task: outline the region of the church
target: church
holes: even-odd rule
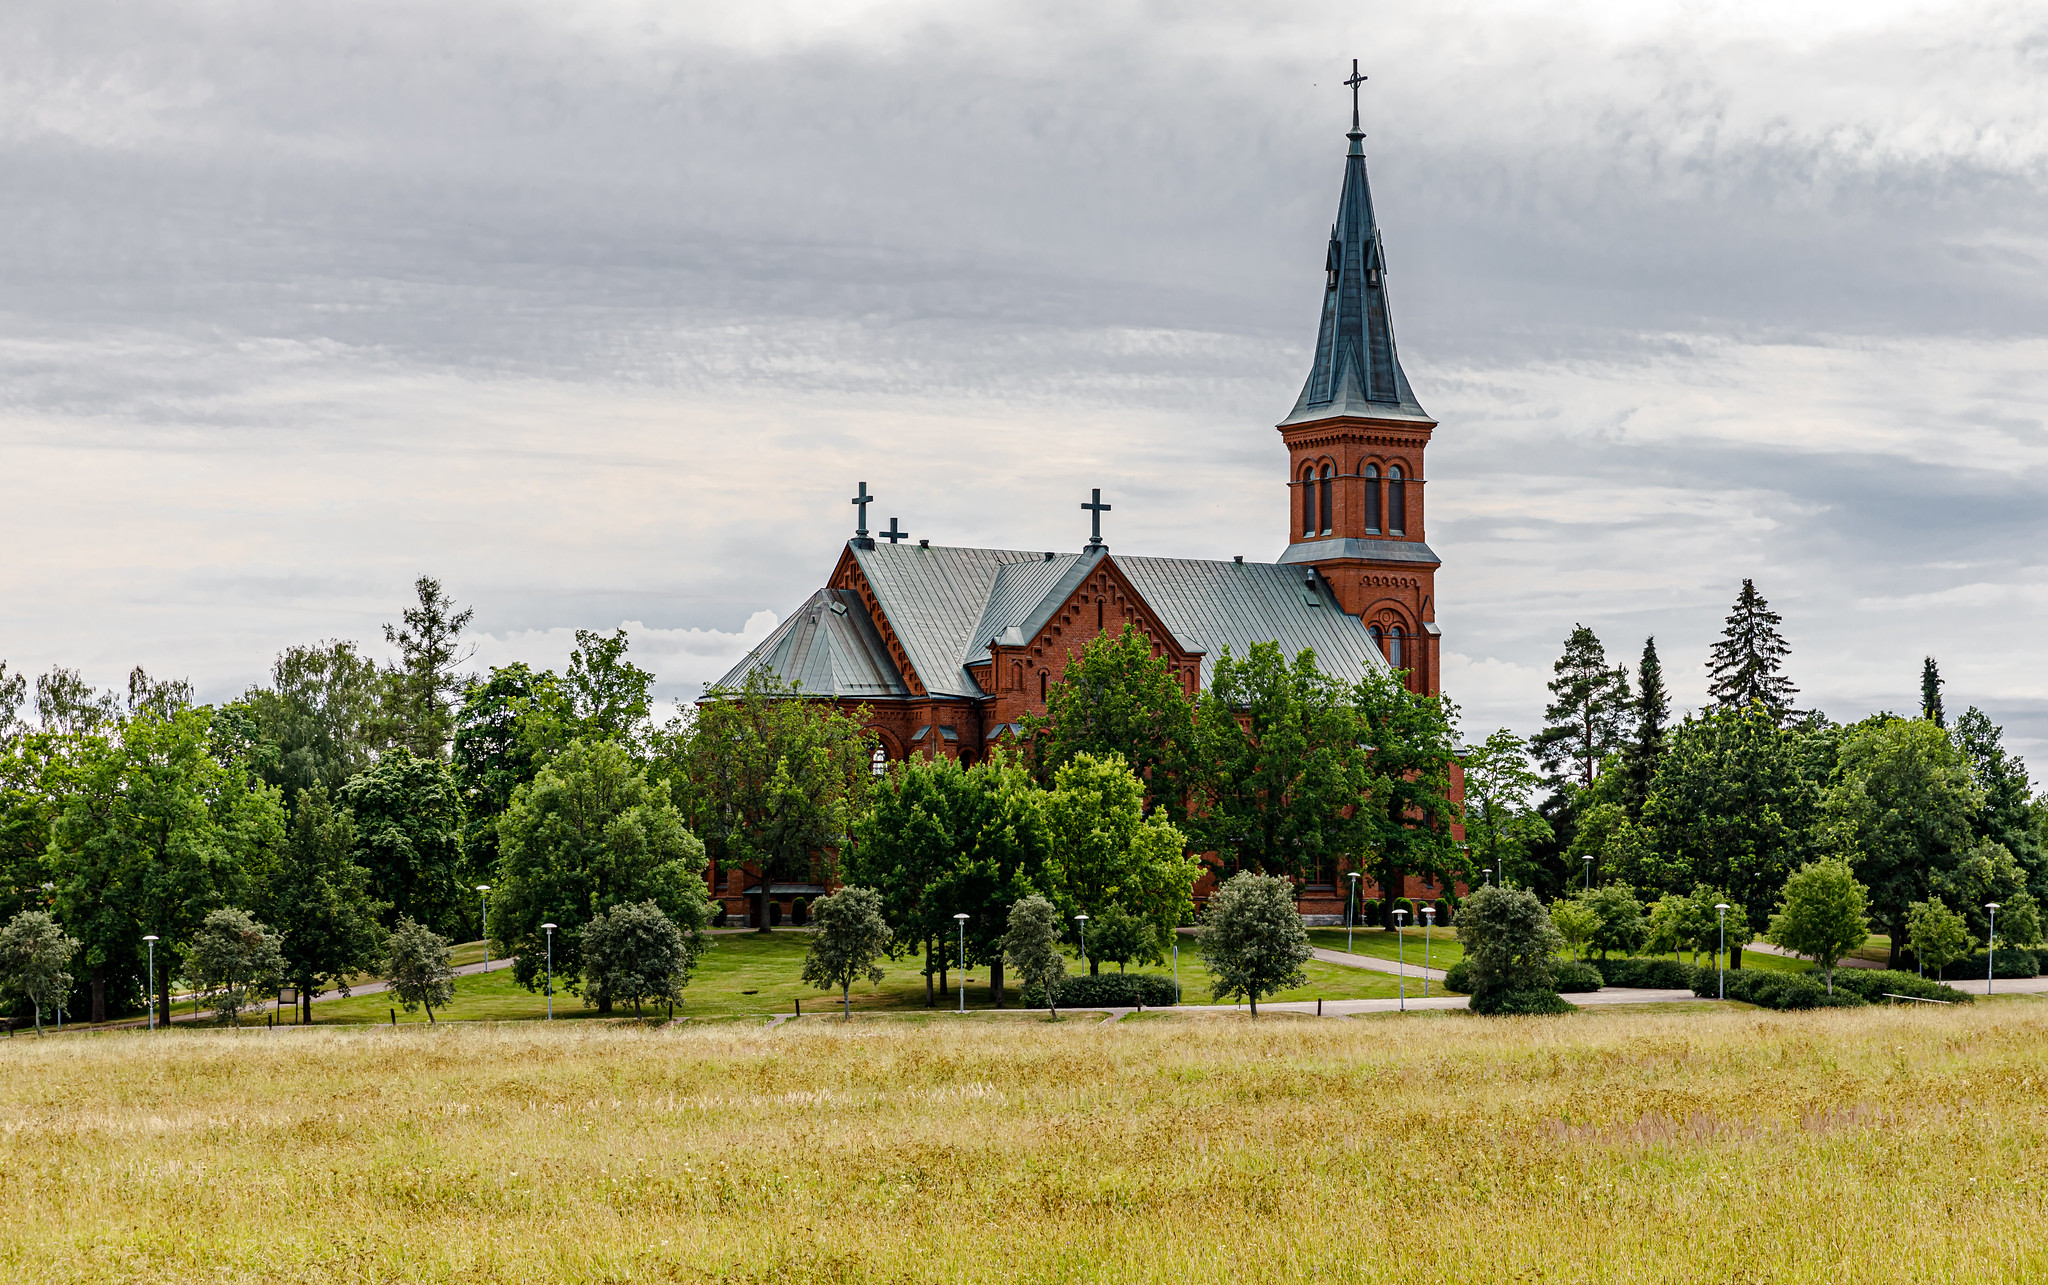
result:
[[[1115,553],[1102,537],[1102,493],[1085,502],[1094,535],[1074,552],[935,546],[898,528],[869,532],[865,482],[851,501],[861,517],[825,583],[720,682],[733,687],[761,668],[851,712],[862,709],[879,742],[875,770],[912,755],[945,756],[970,765],[1020,734],[1025,713],[1043,713],[1049,689],[1092,638],[1130,626],[1146,637],[1193,697],[1208,681],[1224,648],[1241,657],[1254,642],[1277,642],[1288,656],[1310,648],[1324,672],[1351,681],[1368,669],[1402,669],[1412,690],[1437,693],[1441,658],[1433,579],[1441,562],[1426,542],[1426,449],[1436,424],[1418,403],[1399,361],[1391,319],[1385,253],[1371,198],[1353,75],[1353,116],[1339,199],[1321,276],[1321,314],[1313,361],[1297,400],[1276,428],[1286,454],[1284,540],[1274,562],[1222,561]],[[1313,923],[1343,915],[1344,890],[1314,885],[1302,889],[1301,910]],[[743,922],[759,889],[731,870],[720,890],[731,922]],[[825,889],[775,884],[768,893],[779,902]],[[1411,878],[1401,895],[1437,897],[1441,890]]]

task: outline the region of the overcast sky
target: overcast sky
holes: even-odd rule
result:
[[[221,700],[262,679],[280,647],[335,636],[375,641],[426,572],[475,609],[479,663],[563,663],[573,629],[627,627],[666,699],[688,699],[825,579],[850,528],[858,480],[881,497],[872,515],[940,543],[1077,549],[1087,488],[1104,488],[1112,547],[1133,553],[1273,559],[1286,544],[1282,418],[1306,376],[1345,144],[1349,58],[1364,63],[1367,145],[1404,367],[1438,427],[1428,467],[1447,687],[1471,733],[1539,727],[1551,660],[1581,621],[1630,662],[1654,632],[1680,706],[1703,700],[1705,653],[1745,575],[1782,611],[1802,700],[1840,719],[1915,707],[1921,657],[1939,657],[1952,710],[1979,703],[2037,763],[2048,762],[2048,556],[2048,11],[2037,4],[1029,3],[180,3],[16,0],[0,22],[0,653],[30,673],[65,663],[110,686],[137,662]]]

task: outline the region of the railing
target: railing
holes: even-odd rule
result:
[[[1907,1000],[1913,1002],[1927,1003],[1943,1005],[1952,1005],[1956,1001],[1947,1001],[1922,997],[1910,996],[1889,992],[1882,992],[1883,996],[1894,1001],[1894,1006],[1898,1000]]]

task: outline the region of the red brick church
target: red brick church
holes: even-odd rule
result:
[[[762,667],[849,711],[864,707],[880,743],[876,765],[922,753],[973,763],[1018,734],[1025,712],[1043,712],[1048,689],[1090,639],[1135,626],[1195,695],[1225,647],[1241,657],[1254,642],[1278,642],[1288,655],[1311,648],[1326,673],[1353,680],[1367,669],[1403,668],[1414,691],[1438,692],[1441,660],[1433,577],[1441,562],[1426,543],[1425,452],[1436,423],[1419,405],[1399,362],[1390,314],[1384,248],[1373,210],[1355,101],[1336,222],[1327,245],[1319,332],[1308,378],[1278,430],[1287,458],[1284,549],[1273,563],[1115,554],[1101,536],[1101,495],[1087,503],[1095,535],[1077,552],[947,547],[908,539],[893,517],[888,531],[868,531],[866,483],[852,502],[861,516],[826,583],[721,681],[730,686]],[[1333,885],[1304,888],[1301,908],[1313,921],[1343,914],[1344,892]],[[734,870],[721,891],[733,922],[742,922],[759,888]],[[775,884],[769,894],[778,900],[824,890]],[[1405,896],[1437,896],[1439,889],[1411,878]]]

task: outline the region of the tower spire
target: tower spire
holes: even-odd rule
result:
[[[1345,415],[1426,419],[1398,362],[1386,285],[1384,251],[1373,208],[1362,141],[1359,89],[1367,79],[1354,59],[1352,76],[1343,82],[1353,93],[1353,112],[1339,205],[1326,254],[1326,290],[1314,361],[1297,403],[1283,425]]]

